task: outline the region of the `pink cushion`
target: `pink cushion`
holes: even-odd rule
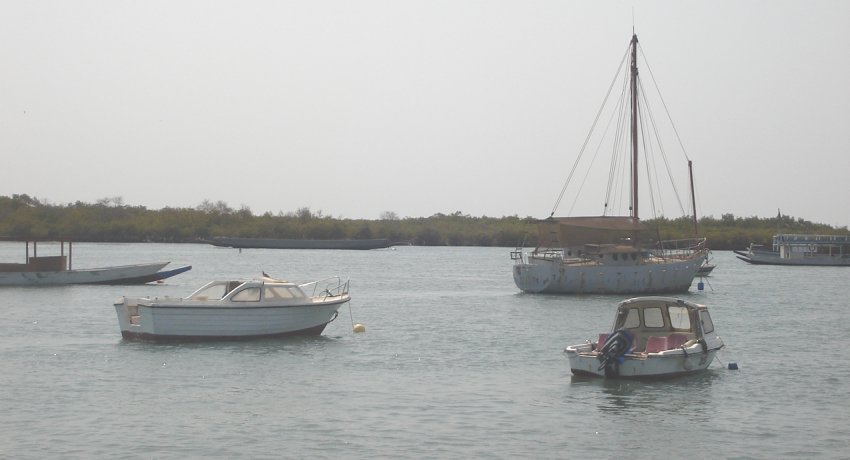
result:
[[[683,333],[673,333],[668,336],[667,341],[667,345],[669,349],[673,349],[681,347],[684,343],[688,341],[688,335]]]
[[[657,353],[666,350],[668,344],[667,337],[657,336],[650,336],[647,341],[646,349],[646,353]]]
[[[600,350],[605,344],[606,341],[609,334],[605,333],[600,333],[599,336],[598,342],[596,348],[596,350]]]

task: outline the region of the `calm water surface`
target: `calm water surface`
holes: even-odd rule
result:
[[[194,269],[158,285],[130,286],[0,287],[0,458],[573,458],[847,458],[850,445],[850,314],[848,308],[850,268],[750,267],[725,251],[713,254],[718,267],[702,292],[693,287],[688,299],[707,304],[727,348],[703,375],[656,383],[616,382],[572,378],[562,348],[592,337],[610,327],[618,297],[594,296],[563,297],[520,294],[512,282],[508,248],[440,248],[400,247],[395,250],[356,251],[235,250],[200,245],[74,244],[74,266],[80,268],[163,260],[194,265]],[[160,345],[122,341],[112,304],[121,295],[185,295],[212,278],[258,276],[262,270],[300,283],[336,274],[351,277],[352,302],[320,337],[246,342]],[[23,246],[0,243],[2,261],[23,261]],[[352,333],[352,322],[365,324],[366,333]],[[39,254],[50,255],[50,247],[39,245]],[[740,370],[727,370],[727,362],[738,363]]]

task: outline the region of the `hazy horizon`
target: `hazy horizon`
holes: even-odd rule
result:
[[[579,151],[634,28],[694,167],[698,216],[772,217],[778,213],[838,227],[850,225],[850,208],[842,205],[850,163],[850,88],[850,27],[850,1],[596,2],[531,1],[291,2],[258,1],[106,2],[76,1],[5,2],[0,8],[0,82],[4,95],[0,111],[0,146],[5,164],[0,180],[0,195],[26,194],[57,205],[119,196],[132,206],[195,208],[205,200],[249,207],[254,214],[292,212],[302,207],[338,218],[375,219],[389,211],[403,218],[460,212],[474,216],[548,217]],[[571,215],[600,215],[603,199],[585,189]],[[565,216],[573,203],[571,195],[555,214]],[[665,217],[680,216],[667,207]],[[605,181],[591,175],[588,184]]]

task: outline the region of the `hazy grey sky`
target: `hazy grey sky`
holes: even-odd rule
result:
[[[695,169],[699,215],[771,216],[782,213],[839,226],[850,224],[850,1],[456,1],[215,1],[85,1],[4,1],[0,2],[0,196],[25,193],[57,204],[119,196],[129,205],[195,207],[205,199],[249,206],[256,214],[309,208],[335,217],[376,219],[385,210],[412,217],[459,211],[476,216],[548,216],[631,36],[633,24]],[[600,215],[602,198],[591,197],[573,210],[573,215]]]

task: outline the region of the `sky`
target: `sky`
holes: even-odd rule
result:
[[[781,213],[835,226],[850,226],[850,26],[850,1],[645,1],[485,0],[288,1],[284,0],[0,1],[0,11],[0,195],[26,194],[56,205],[120,197],[124,204],[152,208],[196,207],[205,200],[251,209],[255,214],[289,212],[306,207],[332,217],[377,219],[389,211],[402,218],[459,212],[475,216],[601,215],[603,198],[594,187],[582,188],[580,201],[571,193],[553,208],[635,29],[694,172],[699,216],[772,217]],[[604,175],[586,175],[588,184],[604,183]],[[682,215],[678,208],[663,208],[668,218]],[[682,154],[668,156],[672,162],[685,164]]]

